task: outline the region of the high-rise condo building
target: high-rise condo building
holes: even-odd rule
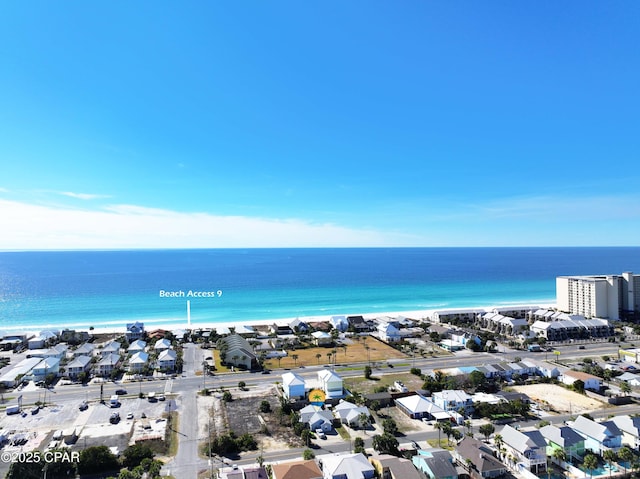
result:
[[[635,315],[640,312],[640,277],[630,272],[626,272],[621,275],[569,276],[561,276],[556,278],[556,290],[557,308],[562,311],[590,318],[594,317],[614,320]]]

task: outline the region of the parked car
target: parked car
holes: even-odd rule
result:
[[[322,429],[316,429],[315,432],[316,436],[321,439],[326,439],[326,435]]]

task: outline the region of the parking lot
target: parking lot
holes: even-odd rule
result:
[[[90,402],[86,410],[80,411],[82,399],[62,405],[52,405],[41,409],[34,415],[28,411],[24,414],[5,415],[0,418],[0,427],[4,432],[9,443],[5,447],[10,449],[12,438],[24,436],[29,440],[22,446],[25,450],[42,449],[51,444],[55,431],[63,431],[61,441],[75,433],[77,437],[76,443],[83,447],[94,445],[107,445],[121,450],[127,447],[135,425],[144,426],[152,430],[167,409],[176,403],[170,398],[165,401],[150,402],[146,399],[124,397],[120,396],[120,407],[109,407],[109,400],[104,403]],[[120,414],[120,421],[114,424],[109,421],[113,413]]]

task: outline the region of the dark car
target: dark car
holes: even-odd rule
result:
[[[578,348],[578,349],[583,350],[585,349],[585,346],[584,345],[580,345]]]
[[[116,395],[126,395],[127,393],[128,392],[124,389],[117,389],[115,392]]]

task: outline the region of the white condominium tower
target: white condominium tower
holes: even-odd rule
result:
[[[615,320],[640,312],[640,277],[630,272],[626,272],[621,275],[569,276],[561,276],[556,278],[556,292],[557,306],[559,310],[589,318],[594,317]]]

